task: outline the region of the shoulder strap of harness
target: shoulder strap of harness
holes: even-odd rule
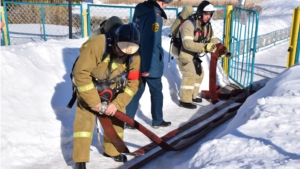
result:
[[[207,32],[205,36],[204,35],[202,32],[200,39],[199,37],[197,42],[200,42],[205,43],[209,42],[210,38],[211,40],[212,34],[211,27],[211,23],[210,22],[205,25]],[[209,37],[208,39],[207,41],[207,37]]]
[[[106,80],[106,81],[110,83],[111,84],[116,83],[116,87],[112,90],[114,90],[116,95],[124,91],[127,83],[129,73],[130,69],[130,64],[132,61],[133,57],[132,56],[134,55],[128,55],[125,61],[126,69],[118,75],[115,77],[111,79],[110,80],[108,76]],[[124,77],[122,76],[125,76],[125,79],[122,79],[125,81],[119,80],[121,81],[116,81],[116,79],[120,78]],[[116,82],[111,82],[114,81]]]
[[[194,27],[194,31],[196,28],[196,21],[195,16],[191,15],[193,16],[191,16],[187,19],[190,20],[192,23]]]
[[[178,57],[180,55],[180,51],[182,44],[181,34],[179,30],[178,30],[177,34],[178,34],[178,37],[176,37],[177,35],[173,36],[169,35],[169,37],[171,37],[169,52],[168,67],[170,67],[170,53],[171,47],[174,42],[174,44],[178,49],[178,54],[177,52]],[[194,26],[194,31],[196,28],[195,15],[193,15],[189,16],[185,21],[180,15],[180,13],[177,15],[181,22],[182,25],[186,20],[190,20]],[[173,55],[172,57],[171,59],[173,59]]]
[[[111,51],[111,47],[110,47],[112,42],[111,37],[109,35],[105,34],[106,40],[105,49],[102,57],[101,62],[105,60],[108,55],[109,55]],[[76,96],[76,89],[74,85],[72,85],[72,97],[69,102],[67,106],[68,108],[72,108],[72,106],[73,106],[75,102],[77,97]],[[75,61],[72,67],[72,72],[71,70],[70,77],[72,83],[73,75],[73,71],[76,63],[79,57],[80,56],[78,56]]]

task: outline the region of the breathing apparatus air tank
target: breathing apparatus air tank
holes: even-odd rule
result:
[[[182,10],[177,18],[172,25],[170,29],[170,32],[172,36],[176,36],[177,33],[182,22],[184,22],[187,18],[193,14],[193,7],[190,5],[186,5],[188,6],[185,6],[183,10]]]
[[[177,58],[179,57],[180,50],[182,43],[179,34],[178,35],[179,29],[182,23],[190,17],[193,13],[193,7],[190,5],[188,5],[183,8],[183,9],[179,14],[179,15],[176,19],[172,25],[170,29],[170,33],[171,41],[170,51],[173,57]],[[170,61],[170,56],[169,58],[169,63]]]

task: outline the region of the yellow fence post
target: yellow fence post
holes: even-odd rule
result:
[[[234,6],[230,5],[228,7],[227,5],[226,16],[226,25],[225,32],[224,47],[225,45],[228,50],[230,49],[230,32],[231,26],[230,28],[231,22],[231,14],[233,7]],[[224,57],[223,62],[223,68],[225,73],[228,74],[228,58]]]
[[[7,47],[8,45],[8,38],[6,25],[6,21],[4,15],[5,17],[5,12],[3,8],[3,6],[1,6],[0,10],[2,15],[1,17],[2,19],[2,23],[3,21],[5,25],[4,26],[2,29],[3,32],[2,32],[4,36],[4,43]]]
[[[290,35],[290,44],[288,50],[289,51],[288,54],[287,63],[286,67],[288,68],[294,65],[295,63],[296,54],[297,42],[299,32],[300,24],[300,7],[296,7],[298,8],[294,9],[292,23]],[[299,48],[298,50],[300,50]]]
[[[87,10],[83,10],[83,15],[82,13],[83,17],[83,22],[84,26],[83,24],[84,33],[84,37],[87,37],[88,33],[87,34],[88,29],[87,22]]]

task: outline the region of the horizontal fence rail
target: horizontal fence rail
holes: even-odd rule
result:
[[[87,8],[88,14],[87,18],[88,22],[88,36],[89,36],[95,31],[100,28],[99,27],[100,23],[105,20],[112,16],[116,16],[120,18],[123,22],[123,23],[127,23],[132,22],[132,19],[134,14],[135,6],[120,6],[104,5],[88,4]],[[163,30],[162,35],[166,37],[170,34],[170,28],[169,28],[175,20],[178,13],[178,8],[166,8],[165,11],[166,14],[168,19],[164,19],[163,26]]]
[[[286,28],[274,31],[263,35],[259,35],[257,38],[257,43],[256,47],[257,51],[262,51],[269,48],[281,43],[282,43],[289,40],[290,38],[290,27]]]
[[[68,8],[68,4],[57,4],[39,3],[17,2],[3,2],[4,6],[5,13],[5,17],[8,33],[8,39],[9,45],[23,44],[24,43],[33,42],[46,41],[50,39],[65,39],[69,37],[69,27]],[[73,4],[72,7],[72,36],[75,38],[81,38],[83,29],[82,18],[82,4]]]
[[[232,57],[226,61],[226,71],[231,79],[237,84],[246,89],[252,89],[254,71],[255,53],[284,42],[291,38],[291,28],[280,29],[263,35],[257,35],[259,14],[255,11],[236,7],[232,10],[232,6],[215,6],[216,10],[211,18],[211,22],[215,35],[224,45],[225,38],[232,53]],[[22,2],[3,2],[3,10],[1,7],[1,18],[5,23],[1,38],[1,45],[16,45],[31,42],[40,42],[52,39],[60,40],[69,38],[69,8],[68,4],[54,4],[44,3]],[[72,38],[76,39],[91,36],[94,31],[98,30],[101,22],[113,16],[117,16],[125,23],[131,22],[134,14],[135,6],[110,5],[88,4],[84,10],[82,4],[72,4]],[[176,19],[179,13],[184,7],[178,8],[167,8],[164,10],[168,18],[163,20],[163,25],[162,36],[169,39],[170,32],[170,28]],[[295,61],[299,63],[299,51],[300,43],[297,43],[295,55]],[[300,40],[300,33],[296,34],[294,39]],[[298,22],[299,16],[299,12],[295,15]],[[194,12],[197,10],[197,6],[193,6]],[[225,15],[231,11],[231,16]]]
[[[269,48],[277,45],[287,41],[290,39],[290,27],[288,28],[286,28],[278,30],[265,34],[257,36],[256,41],[256,52],[265,50]],[[246,54],[250,52],[250,50],[245,50],[244,45],[244,44],[248,44],[254,41],[253,38],[249,38],[251,39],[241,39],[241,41],[235,42],[233,42],[233,46],[236,48],[239,48],[240,51],[239,54]]]
[[[23,44],[24,43],[31,42],[46,41],[50,39],[64,39],[69,37],[68,26],[68,4],[52,4],[40,3],[18,2],[3,2],[5,14],[7,29],[8,33],[9,45]],[[104,20],[114,15],[120,17],[125,24],[132,21],[134,10],[134,6],[122,6],[100,5],[88,4],[87,11],[87,27],[86,29],[83,22],[84,18],[82,4],[72,4],[72,22],[73,38],[79,38],[84,37],[84,31],[87,31],[87,35],[90,36],[92,32],[99,28],[99,24]],[[260,51],[289,39],[290,28],[284,28],[286,29],[279,30],[263,35],[258,36],[256,48]],[[224,41],[225,33],[224,35],[226,12],[226,6],[215,6],[217,10],[216,10],[211,21],[215,34],[222,43]],[[164,21],[163,36],[168,37],[169,35],[170,27],[175,20],[179,12],[183,8],[166,8],[165,11],[167,15],[168,19]],[[193,6],[195,12],[198,6]]]

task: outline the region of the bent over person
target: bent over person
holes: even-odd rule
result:
[[[98,35],[86,41],[80,49],[80,54],[72,72],[74,77],[73,81],[76,86],[77,92],[77,100],[76,114],[74,124],[74,140],[73,159],[76,164],[76,169],[85,169],[85,163],[89,161],[90,154],[90,147],[92,140],[93,130],[94,132],[95,117],[100,111],[109,116],[114,127],[119,136],[123,138],[124,123],[113,116],[117,110],[125,113],[125,108],[139,88],[140,82],[140,55],[135,53],[138,51],[140,38],[139,31],[131,24],[125,24],[116,29],[112,38],[111,46],[105,46],[109,42],[105,35]],[[108,138],[106,134],[104,133],[103,155],[112,158],[118,162],[123,162],[127,161],[127,157],[119,152]],[[111,91],[110,94],[113,93],[112,99],[105,110],[102,110],[102,102],[106,101],[98,96],[104,91]],[[108,50],[106,47],[111,49],[107,56],[103,59],[104,53]]]
[[[179,106],[185,108],[194,109],[198,107],[194,104],[191,102],[201,103],[202,99],[197,97],[203,79],[204,73],[201,64],[201,56],[203,56],[207,53],[211,53],[215,52],[217,48],[216,45],[218,41],[214,34],[210,21],[211,18],[215,10],[214,6],[208,1],[202,1],[199,5],[195,14],[190,17],[185,21],[181,25],[179,29],[179,37],[181,37],[182,45],[180,50],[179,57],[176,57],[179,69],[182,75],[182,80],[180,90],[180,97]]]

